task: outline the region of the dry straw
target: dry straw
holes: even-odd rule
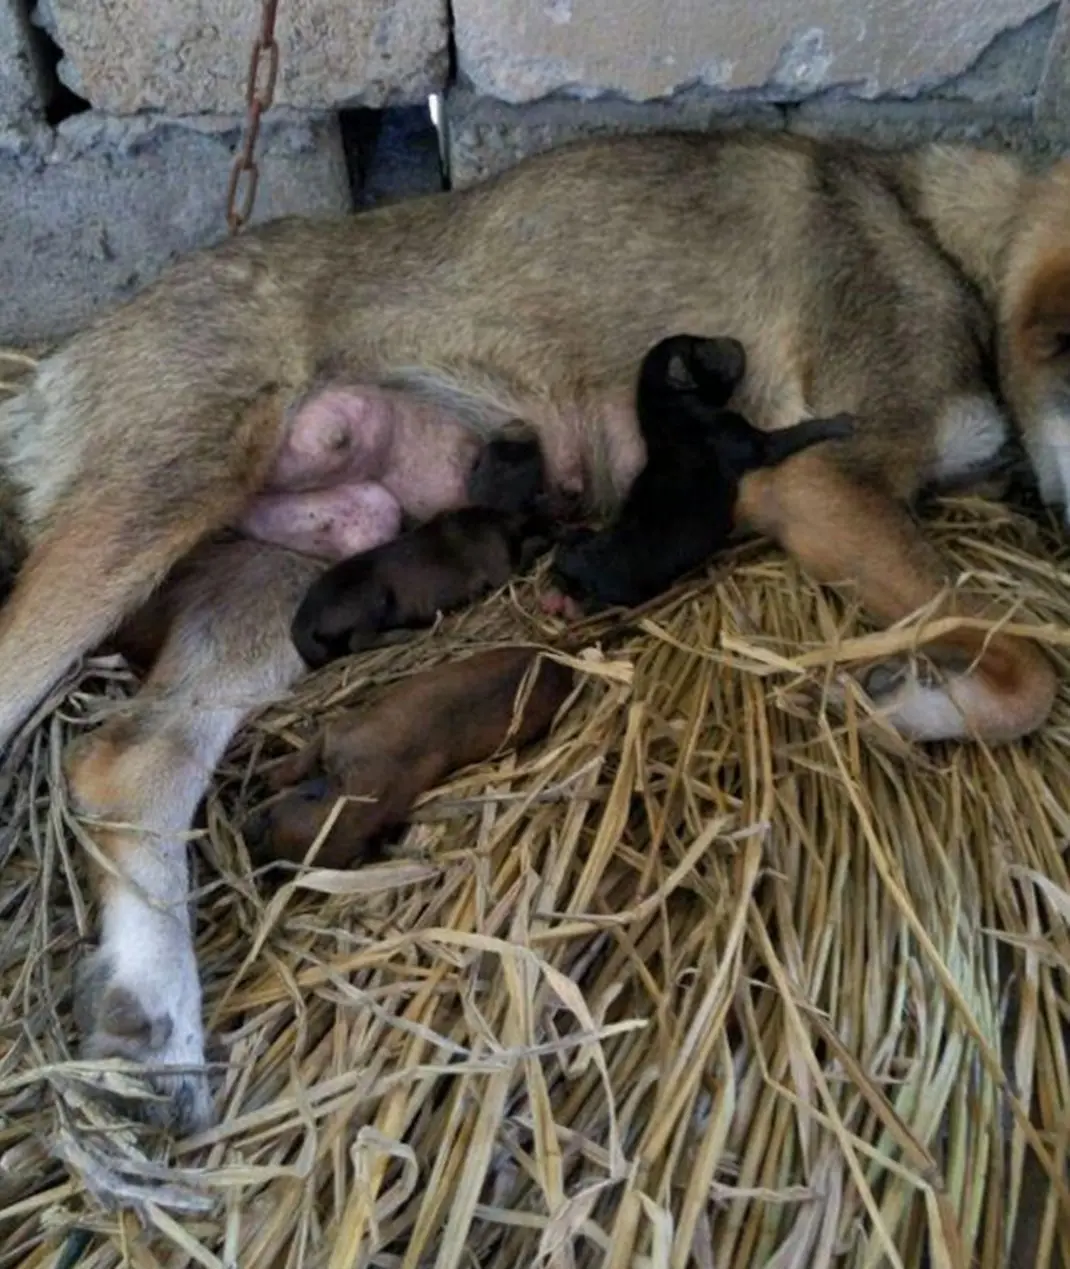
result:
[[[750,549],[729,567],[678,590],[631,627],[591,628],[577,697],[545,743],[471,771],[430,795],[388,861],[349,875],[310,869],[272,893],[250,877],[240,818],[264,794],[258,774],[327,712],[359,700],[374,684],[470,648],[517,639],[550,645],[561,633],[538,616],[536,584],[525,583],[422,638],[323,672],[243,730],[214,781],[195,848],[200,886],[197,942],[217,1051],[219,1127],[192,1141],[162,1142],[91,1095],[101,1086],[137,1091],[122,1068],[72,1060],[70,970],[92,928],[83,859],[60,772],[63,745],[135,686],[121,662],[99,658],[84,665],[40,714],[3,813],[0,948],[0,1268],[23,1266],[451,1269],[594,1266],[610,1269],[1046,1266],[1070,1249],[1070,1197],[1062,1184],[1070,1129],[1070,1070],[1063,1038],[1070,939],[1068,694],[1041,735],[999,752],[968,745],[912,750],[862,739],[857,708],[842,726],[798,689],[822,687],[838,663],[912,645],[917,630],[873,634],[847,601],[814,588],[781,553]],[[1070,562],[1055,533],[999,506],[961,500],[939,505],[930,530],[962,573],[961,585],[1012,606],[1014,623],[1037,631],[1070,682]],[[118,1215],[98,1200],[105,1193],[125,1201]]]

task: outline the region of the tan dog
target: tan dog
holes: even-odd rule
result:
[[[183,559],[219,528],[238,526],[257,540],[197,553],[166,596],[175,620],[143,693],[126,718],[107,724],[71,759],[72,790],[84,811],[126,827],[97,830],[99,845],[141,891],[101,878],[101,945],[92,969],[88,1052],[127,1052],[166,1068],[202,1060],[200,992],[188,917],[185,833],[217,761],[244,716],[283,693],[302,671],[287,626],[318,566],[277,548],[290,545],[336,559],[390,539],[406,515],[421,519],[460,503],[480,440],[517,416],[537,428],[555,487],[607,507],[626,489],[643,460],[631,389],[644,351],[672,332],[736,336],[749,354],[739,410],[766,430],[846,411],[858,423],[853,440],[817,447],[743,480],[738,515],[745,527],[772,535],[819,581],[850,582],[878,620],[896,622],[939,595],[945,571],[900,504],[927,485],[970,477],[994,460],[1010,428],[992,395],[991,356],[998,350],[999,383],[1050,500],[1065,501],[1070,485],[1070,162],[1035,180],[1007,157],[938,146],[896,155],[802,139],[734,134],[607,139],[538,156],[487,185],[329,223],[280,222],[192,258],[42,363],[29,389],[0,409],[0,460],[16,486],[30,554],[0,619],[0,750],[71,664],[137,610]],[[949,686],[899,679],[879,702],[903,733],[920,738],[1021,736],[1045,720],[1056,688],[1052,667],[1036,646],[1010,637],[961,634],[929,649],[953,668]],[[178,1071],[159,1080],[181,1125],[205,1122],[212,1110],[205,1080]]]

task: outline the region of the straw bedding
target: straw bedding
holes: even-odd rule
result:
[[[84,665],[41,714],[4,809],[0,886],[0,1266],[458,1267],[605,1266],[609,1269],[1055,1264],[1070,1245],[1070,1197],[1061,1181],[1070,1130],[1070,1074],[1063,1037],[1070,958],[1070,878],[1064,853],[1070,821],[1070,696],[1065,690],[1044,733],[999,752],[968,745],[909,750],[860,737],[858,709],[841,724],[800,687],[820,689],[836,664],[911,643],[912,630],[873,633],[845,598],[817,590],[777,551],[750,547],[731,564],[674,592],[628,629],[590,629],[576,697],[546,741],[434,790],[386,862],[346,875],[312,868],[269,890],[251,878],[239,828],[266,761],[291,749],[324,713],[358,701],[375,684],[472,648],[517,639],[550,647],[561,632],[538,615],[536,578],[409,643],[329,668],[243,730],[214,781],[194,848],[206,1016],[218,1049],[220,1126],[197,1139],[166,1142],[89,1095],[101,1084],[138,1091],[119,1066],[75,1062],[69,996],[71,968],[93,926],[81,855],[59,768],[64,743],[135,686],[121,662],[99,658]],[[1036,627],[1070,684],[1070,559],[1052,527],[989,503],[959,500],[938,506],[930,530],[962,572],[961,584],[1007,603],[1017,624]]]

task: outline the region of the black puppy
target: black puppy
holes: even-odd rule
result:
[[[493,439],[484,446],[469,478],[468,493],[474,505],[439,515],[392,541],[330,567],[306,592],[291,626],[291,638],[305,662],[314,669],[344,655],[374,646],[386,631],[432,625],[438,613],[456,609],[503,585],[511,575],[523,570],[551,545],[550,532],[539,505],[544,485],[544,465],[538,439],[513,433]]]
[[[637,411],[648,461],[635,480],[614,523],[602,532],[580,531],[558,547],[553,573],[555,586],[567,597],[563,606],[591,610],[608,605],[634,607],[658,595],[726,546],[734,525],[734,513],[741,477],[756,468],[773,466],[817,442],[848,437],[854,429],[848,416],[804,421],[792,427],[767,434],[755,428],[741,415],[725,408],[746,371],[744,347],[735,339],[676,335],[655,344],[642,362],[637,393]]]

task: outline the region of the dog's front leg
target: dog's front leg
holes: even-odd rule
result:
[[[859,483],[819,451],[805,451],[776,468],[753,472],[742,481],[737,515],[742,523],[779,541],[817,582],[853,585],[862,603],[876,619],[889,623],[907,618],[937,601],[948,580],[942,560],[901,506],[879,489]],[[1057,686],[1054,668],[1038,646],[1028,640],[976,630],[964,630],[923,646],[944,671],[943,682],[927,682],[910,674],[890,673],[885,665],[862,680],[882,715],[905,737],[925,741],[974,738],[991,743],[1013,740],[1037,728],[1048,716]],[[982,615],[960,596],[949,596],[945,607],[931,616]]]
[[[162,1102],[148,1103],[150,1114],[184,1131],[210,1122],[213,1108],[204,1066],[201,994],[189,913],[187,835],[214,769],[237,727],[249,712],[279,697],[304,669],[289,639],[289,621],[302,593],[323,568],[314,561],[247,541],[200,552],[166,599],[175,618],[146,686],[128,709],[79,742],[69,756],[69,775],[73,798],[101,855],[93,868],[100,905],[100,944],[81,974],[77,1011],[87,1057],[124,1057],[144,1063]]]

